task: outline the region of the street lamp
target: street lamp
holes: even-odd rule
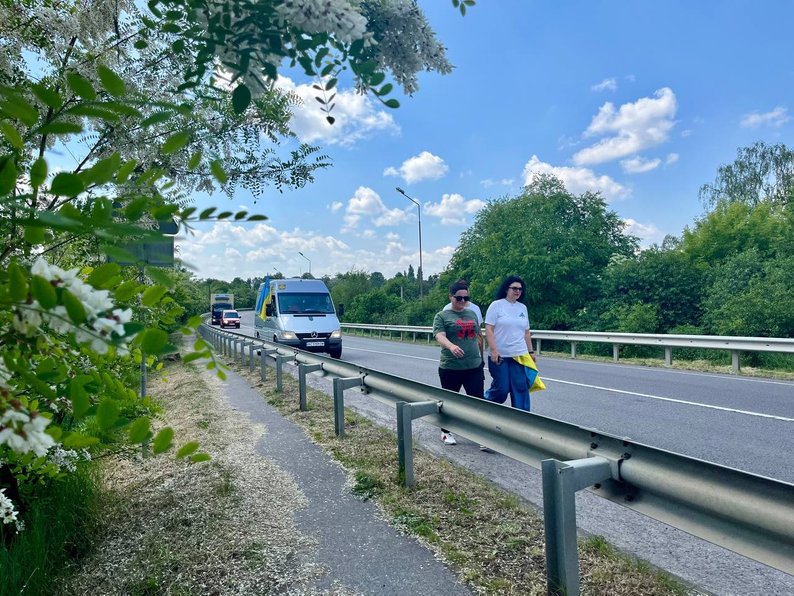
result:
[[[297,251],[300,256],[301,256],[308,261],[309,265],[309,274],[311,277],[311,260],[302,253],[301,251]]]
[[[419,246],[419,260],[420,260],[418,277],[419,281],[420,299],[423,297],[423,290],[422,277],[423,273],[422,250],[422,239],[421,216],[421,207],[419,202],[406,194],[404,190],[396,186],[396,190],[406,198],[412,202],[417,206],[418,212]]]

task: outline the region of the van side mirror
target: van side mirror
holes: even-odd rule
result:
[[[339,317],[345,316],[344,315],[345,309],[344,304],[342,304],[340,303],[337,308],[337,313]]]

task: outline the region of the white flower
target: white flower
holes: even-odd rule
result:
[[[6,489],[0,489],[0,518],[3,522],[3,524],[9,524],[17,521],[17,511],[15,510],[13,502],[4,494]]]
[[[44,456],[55,443],[52,437],[44,431],[50,420],[42,416],[35,415],[31,416],[23,412],[9,409],[5,411],[0,419],[0,445],[6,444],[14,451],[18,453],[25,453],[32,451],[38,456]]]

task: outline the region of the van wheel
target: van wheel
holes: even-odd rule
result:
[[[255,331],[255,337],[258,338],[259,338],[259,332],[257,331]]]
[[[329,353],[332,358],[337,359],[341,358],[342,353],[342,349],[341,347],[337,349],[332,349]]]

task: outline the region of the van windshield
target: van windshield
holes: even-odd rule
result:
[[[330,295],[326,293],[278,293],[278,308],[280,313],[322,314],[334,314],[334,310]]]

